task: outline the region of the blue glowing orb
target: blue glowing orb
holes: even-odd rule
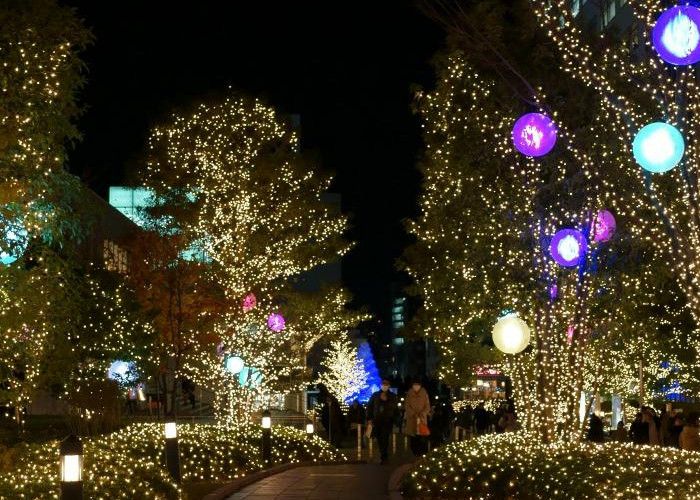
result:
[[[700,61],[700,9],[689,5],[673,7],[664,11],[657,20],[652,32],[652,44],[659,55],[664,61],[674,65],[691,65]]]
[[[230,373],[234,375],[239,374],[243,370],[244,366],[244,361],[238,356],[231,356],[226,359],[225,365],[225,369]]]
[[[585,256],[587,248],[587,242],[585,237],[579,230],[566,228],[568,229],[562,229],[556,232],[550,243],[550,253],[555,262],[564,267],[570,267],[577,266]]]
[[[134,373],[135,366],[133,362],[128,362],[120,360],[116,360],[109,367],[107,375],[109,379],[114,380],[118,382],[126,382],[130,375],[133,375]]]
[[[682,159],[685,147],[683,136],[674,126],[663,122],[653,122],[643,127],[637,134],[633,142],[633,155],[638,164],[644,169],[653,173],[662,173],[670,170],[676,166]]]
[[[239,374],[239,381],[240,385],[244,387],[251,388],[259,387],[262,381],[262,374],[259,369],[245,366],[242,369]]]
[[[6,265],[10,265],[19,259],[24,253],[28,245],[28,233],[22,221],[17,219],[13,220],[1,219],[4,224],[4,237],[0,245],[0,263]]]

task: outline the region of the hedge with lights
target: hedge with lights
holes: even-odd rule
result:
[[[405,496],[411,498],[549,499],[554,498],[635,498],[644,499],[667,498],[700,498],[700,453],[683,451],[675,449],[613,442],[602,444],[571,442],[559,442],[549,445],[536,443],[532,436],[522,433],[504,433],[451,444],[436,450],[424,457],[405,478],[402,489]]]
[[[182,498],[182,491],[169,477],[163,463],[164,438],[162,424],[131,424],[120,431],[105,436],[84,439],[84,485],[87,498]],[[179,424],[178,429],[183,481],[224,481],[237,478],[263,467],[260,455],[261,430],[259,426],[234,427],[230,428],[204,424]],[[49,498],[58,496],[59,442],[53,441],[42,445],[22,445],[13,450],[12,467],[0,473],[0,498]],[[343,461],[345,457],[317,436],[309,438],[304,431],[286,427],[272,427],[272,463]]]

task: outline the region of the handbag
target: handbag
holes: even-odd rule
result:
[[[427,424],[419,420],[417,424],[417,434],[420,436],[430,436],[430,430]]]
[[[371,440],[373,428],[373,425],[370,421],[366,426],[364,437]]]

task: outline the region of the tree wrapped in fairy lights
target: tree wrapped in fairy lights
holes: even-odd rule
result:
[[[468,9],[442,2],[428,11],[449,27],[451,43],[460,48],[439,60],[437,89],[418,96],[417,107],[422,116],[427,151],[422,166],[425,178],[420,217],[408,226],[419,241],[405,255],[404,266],[415,279],[425,306],[419,317],[422,327],[438,340],[443,349],[443,376],[454,377],[465,358],[455,356],[455,343],[467,343],[466,360],[473,361],[473,353],[482,351],[498,318],[516,315],[529,327],[530,346],[518,354],[508,354],[501,361],[503,369],[513,379],[515,399],[525,428],[537,432],[545,442],[579,434],[578,411],[580,392],[629,394],[640,390],[635,370],[641,360],[649,373],[660,377],[662,359],[669,357],[683,367],[685,380],[696,381],[695,357],[683,359],[684,346],[697,341],[683,315],[684,300],[663,270],[664,254],[643,229],[651,212],[642,202],[641,189],[610,163],[618,139],[598,132],[604,124],[598,114],[604,107],[591,90],[551,69],[558,56],[540,46],[542,41],[528,2],[517,2],[512,6],[481,2]],[[508,30],[489,30],[490,23],[509,26]]]
[[[325,351],[325,356],[321,363],[322,370],[317,379],[317,383],[324,385],[327,389],[341,404],[348,405],[359,398],[361,392],[367,385],[369,375],[365,369],[363,360],[359,357],[357,348],[353,346],[349,338],[340,338],[332,341]]]
[[[331,180],[298,152],[298,139],[293,127],[270,107],[257,100],[232,95],[216,103],[199,105],[192,113],[174,115],[170,123],[154,130],[149,143],[150,157],[144,183],[154,194],[153,212],[157,217],[175,222],[178,234],[198,248],[224,291],[225,309],[216,315],[212,330],[217,340],[207,349],[193,354],[188,360],[184,371],[198,383],[214,391],[216,414],[231,421],[250,418],[252,407],[274,404],[274,397],[298,388],[309,379],[305,356],[318,339],[343,334],[360,320],[361,316],[345,310],[349,296],[340,288],[324,288],[311,293],[303,293],[293,284],[300,276],[342,256],[350,247],[342,237],[347,220],[323,198]],[[243,359],[244,369],[234,374],[225,368],[228,356]]]

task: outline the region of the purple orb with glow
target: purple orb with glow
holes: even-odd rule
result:
[[[601,210],[597,212],[594,221],[594,226],[593,233],[595,242],[606,242],[610,240],[614,234],[616,229],[616,222],[612,213],[607,210]]]
[[[515,123],[512,130],[512,140],[517,150],[524,155],[532,157],[538,157],[543,156],[550,152],[555,146],[557,138],[557,127],[553,120],[541,113],[527,113],[519,118]]]
[[[680,66],[691,65],[700,61],[700,9],[693,6],[686,5],[673,7],[664,11],[657,20],[652,32],[652,42],[655,50],[664,61],[671,64]]]
[[[570,267],[577,266],[585,255],[587,248],[587,244],[585,236],[579,230],[568,228],[557,231],[550,242],[550,253],[555,262],[564,267]]]
[[[281,314],[277,313],[273,313],[268,316],[267,325],[269,329],[275,332],[279,332],[285,329],[285,319]]]

